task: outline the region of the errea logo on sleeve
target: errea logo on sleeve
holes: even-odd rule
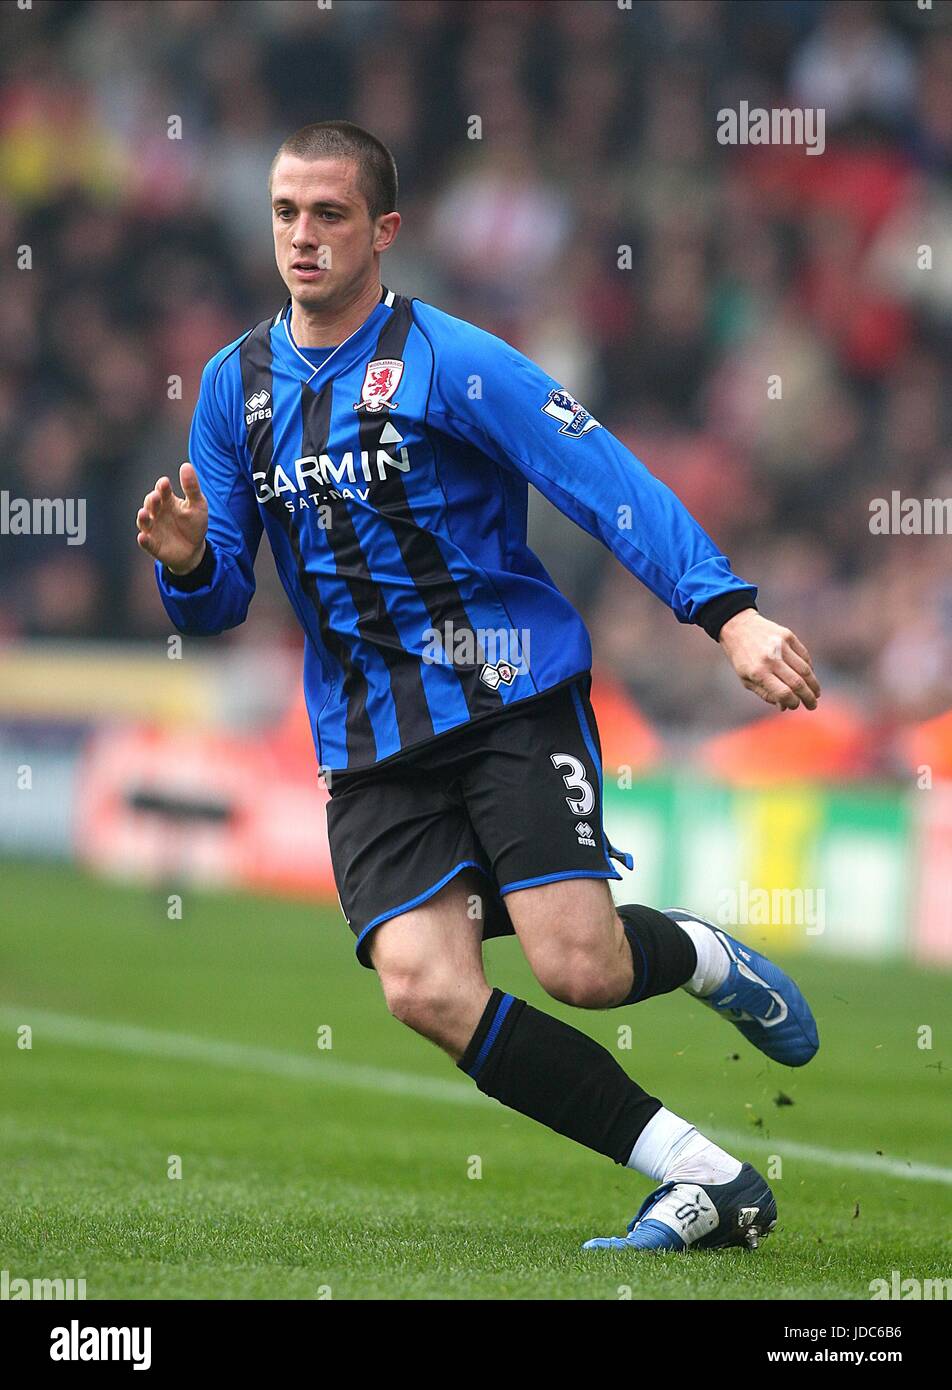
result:
[[[541,408],[542,412],[561,423],[560,434],[578,437],[600,427],[600,423],[573,397],[563,389],[556,389],[550,392],[545,402]]]
[[[272,417],[272,410],[268,404],[271,399],[270,393],[262,390],[254,393],[245,402],[246,409],[249,413],[245,417],[247,426],[259,420],[267,419]]]

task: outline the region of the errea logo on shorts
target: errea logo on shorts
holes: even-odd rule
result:
[[[268,403],[271,399],[270,393],[266,391],[257,391],[245,401],[246,410],[251,413],[246,414],[246,425],[250,425],[256,421],[272,418],[272,410]]]
[[[575,827],[579,844],[595,847],[594,832],[590,824],[581,820]]]

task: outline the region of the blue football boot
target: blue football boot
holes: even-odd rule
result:
[[[738,1176],[728,1183],[703,1185],[688,1181],[667,1182],[649,1195],[628,1227],[626,1236],[597,1238],[585,1242],[583,1249],[676,1251],[725,1248],[739,1246],[751,1251],[773,1230],[777,1220],[776,1202],[764,1178],[748,1163],[744,1163]]]
[[[688,920],[704,925],[712,931],[725,949],[729,959],[729,970],[726,980],[712,993],[698,1000],[731,1020],[747,1040],[773,1060],[791,1067],[806,1065],[818,1051],[819,1041],[816,1023],[810,1007],[794,981],[782,970],[765,957],[698,915],[682,909],[667,909],[664,913],[677,923]]]

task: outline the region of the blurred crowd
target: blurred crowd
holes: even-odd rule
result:
[[[152,640],[169,627],[134,539],[134,513],[155,478],[181,462],[201,369],[210,354],[277,308],[286,296],[273,264],[266,186],[268,163],[284,135],[308,121],[345,116],[374,131],[392,147],[400,169],[403,233],[384,265],[384,282],[499,332],[552,373],[684,499],[745,577],[761,584],[761,608],[803,636],[825,681],[886,727],[952,707],[952,537],[871,535],[869,502],[879,496],[952,497],[950,330],[952,326],[952,29],[940,6],[807,0],[545,0],[212,0],[54,0],[0,15],[0,240],[0,485],[15,495],[88,498],[86,546],[0,537],[0,636]],[[757,712],[702,632],[684,628],[601,549],[541,500],[532,510],[532,543],[589,621],[600,665],[621,678],[649,719],[691,732],[732,724]],[[825,151],[718,144],[718,110],[750,105],[824,108]],[[258,596],[238,642],[293,638],[294,621],[262,553]]]

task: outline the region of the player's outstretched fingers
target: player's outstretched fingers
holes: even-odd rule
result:
[[[190,503],[197,503],[204,500],[197,473],[192,463],[184,462],[180,469],[180,482],[185,499]]]
[[[143,513],[141,511],[138,519],[138,529],[136,538],[138,546],[155,558],[158,544],[152,533],[152,522],[148,517],[143,521]]]
[[[151,530],[155,518],[159,509],[159,498],[154,490],[145,495],[142,505],[137,514],[137,525],[140,530]]]
[[[166,475],[157,480],[154,488],[145,495],[142,506],[137,513],[137,542],[139,547],[157,559],[160,543],[155,533],[156,523],[164,509],[174,501],[174,494],[170,480]]]

